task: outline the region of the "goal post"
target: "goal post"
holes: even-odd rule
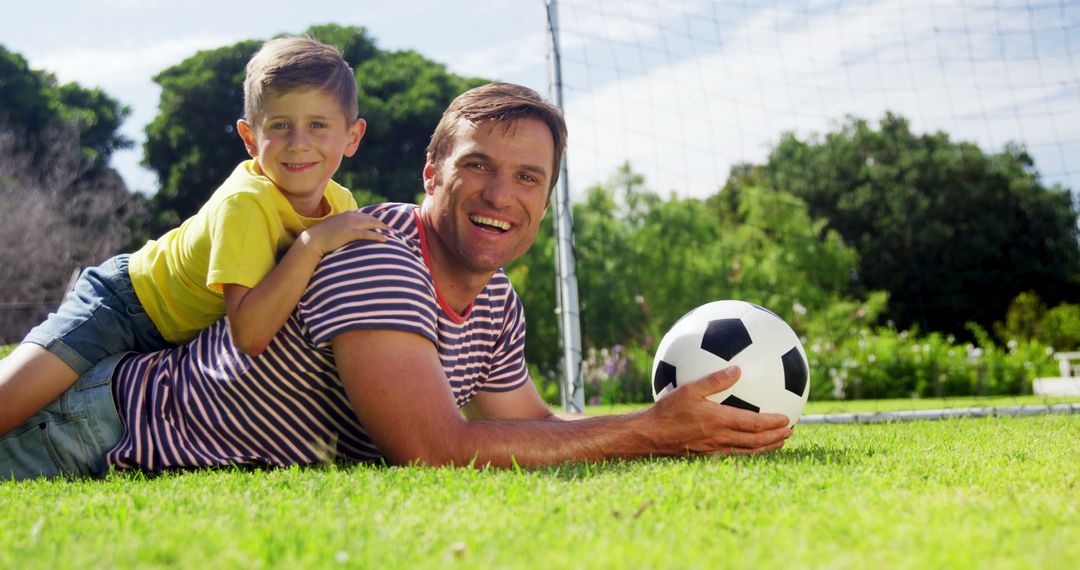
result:
[[[553,220],[555,241],[557,310],[563,358],[563,376],[561,384],[561,402],[564,410],[579,413],[584,412],[584,392],[581,374],[581,344],[580,317],[575,258],[574,254],[572,208],[569,196],[569,177],[565,152],[560,167],[560,180],[553,194],[554,208]],[[558,15],[557,0],[545,0],[548,28],[549,83],[552,98],[559,107],[564,108],[563,100],[558,29]]]

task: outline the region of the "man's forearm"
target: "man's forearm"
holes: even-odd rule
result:
[[[465,422],[458,437],[448,443],[447,456],[437,463],[443,464],[509,467],[515,464],[521,466],[536,466],[586,460],[593,461],[664,454],[647,436],[641,412],[628,414],[588,417],[577,415],[568,420],[555,416],[546,420],[473,420]]]
[[[464,420],[443,437],[437,447],[407,460],[426,464],[490,466],[504,467],[549,465],[570,461],[594,461],[622,458],[720,453],[759,453],[778,449],[792,433],[786,426],[786,416],[771,414],[762,415],[721,405],[705,399],[709,392],[698,390],[675,393],[651,408],[625,414],[588,417],[577,416],[574,421],[565,421],[553,415],[545,419],[531,420]]]

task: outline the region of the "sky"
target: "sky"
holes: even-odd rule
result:
[[[562,65],[562,98],[571,137],[567,157],[571,195],[578,198],[589,185],[607,181],[624,160],[645,176],[648,189],[698,198],[716,193],[734,163],[762,162],[785,131],[807,138],[833,130],[850,114],[875,122],[889,109],[908,118],[916,132],[944,130],[955,140],[973,141],[992,153],[1015,141],[1027,146],[1045,183],[1080,188],[1080,0],[878,0],[862,2],[831,0],[559,0],[557,25]],[[139,166],[144,126],[155,116],[160,92],[151,77],[198,51],[286,33],[300,33],[313,24],[363,25],[381,49],[412,49],[462,75],[513,81],[549,94],[547,14],[543,0],[263,1],[257,4],[211,0],[36,0],[30,3],[1,0],[0,43],[61,80],[101,88],[133,110],[122,131],[137,143],[134,149],[117,153],[113,163],[132,189],[151,194],[158,187],[155,175]]]

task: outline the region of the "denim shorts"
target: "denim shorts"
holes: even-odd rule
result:
[[[77,373],[82,375],[98,362],[110,355],[131,351],[146,353],[173,346],[164,339],[136,296],[128,271],[129,254],[114,256],[99,266],[86,269],[80,276],[72,290],[55,313],[51,313],[44,322],[30,331],[22,342],[40,345],[57,356]]]
[[[45,477],[51,478],[63,475],[98,476],[107,472],[106,454],[118,444],[125,431],[117,410],[112,390],[113,372],[128,354],[114,354],[95,365],[58,398],[24,423],[0,438],[0,482]]]

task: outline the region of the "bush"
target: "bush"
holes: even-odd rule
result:
[[[953,337],[937,333],[920,335],[917,330],[899,331],[886,327],[875,329],[865,327],[838,340],[804,340],[811,371],[811,399],[818,400],[965,396],[976,395],[1017,395],[1031,392],[1031,382],[1035,377],[1057,375],[1057,365],[1053,347],[1033,340],[1010,340],[1003,346],[995,344],[987,333],[977,326],[969,325],[968,329],[977,341],[960,343]],[[588,349],[582,363],[582,376],[589,405],[652,402],[651,369],[655,347],[617,345],[612,347]],[[558,400],[559,378],[538,378],[542,393],[551,403]]]
[[[898,331],[888,328],[874,330],[864,329],[855,337],[840,344],[814,343],[806,347],[811,369],[811,398],[818,400],[837,399],[928,397],[1021,394],[1030,392],[1032,378],[1053,375],[1057,369],[1053,348],[1036,341],[1009,341],[1004,347],[994,344],[981,328],[969,325],[977,342],[958,344],[954,337],[936,333],[920,336],[917,331]]]
[[[1030,339],[1052,347],[1056,350],[1063,351],[1075,350],[1080,347],[1080,306],[1067,303],[1062,303],[1048,310],[1035,292],[1026,292],[1018,295],[1010,304],[1004,322],[996,323],[994,328],[999,339],[1003,342],[1022,339]]]

